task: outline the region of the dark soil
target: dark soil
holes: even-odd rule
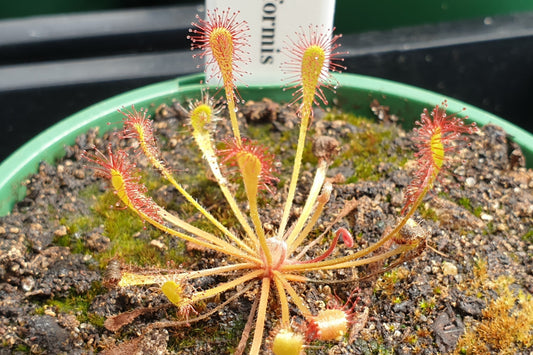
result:
[[[463,148],[450,173],[446,175],[416,216],[428,233],[427,248],[418,256],[382,274],[349,284],[309,285],[305,291],[308,302],[315,304],[331,291],[345,300],[353,288],[358,287],[358,312],[351,336],[338,343],[315,343],[307,352],[322,354],[352,354],[521,353],[528,354],[532,351],[533,315],[533,171],[526,169],[523,154],[499,127],[487,125],[471,138],[471,146]],[[42,163],[38,173],[27,180],[28,193],[25,199],[17,204],[11,214],[0,219],[0,353],[90,354],[106,350],[111,354],[116,345],[133,338],[128,352],[147,354],[179,353],[184,354],[227,353],[236,346],[252,302],[245,296],[208,319],[184,328],[155,329],[137,339],[150,323],[172,319],[174,312],[156,287],[104,288],[120,272],[121,262],[113,259],[102,260],[97,257],[113,244],[101,226],[83,232],[69,231],[66,215],[92,215],[91,200],[79,194],[96,184],[100,195],[106,187],[80,159],[81,152],[93,144],[103,151],[109,139],[119,145],[114,135],[99,138],[95,131],[78,138],[77,145],[68,148],[65,158],[55,166]],[[348,200],[357,199],[357,208],[339,223],[356,235],[359,248],[377,239],[387,227],[393,225],[402,207],[404,189],[411,179],[413,145],[407,133],[393,127],[396,136],[388,149],[391,153],[404,151],[411,159],[397,170],[391,162],[382,162],[373,168],[383,176],[380,180],[338,184],[319,227],[323,229]],[[193,143],[185,134],[184,117],[171,106],[157,110],[156,130],[169,155],[182,154],[174,170],[183,172],[184,155]],[[266,101],[242,109],[248,125],[269,124],[274,137],[293,128],[297,122],[294,111]],[[316,111],[313,130],[336,138],[361,128],[345,122],[321,120],[325,112]],[[144,307],[153,308],[115,333],[102,325],[107,317]],[[218,255],[211,253],[201,255],[195,250],[184,250],[185,257],[195,258],[194,267],[205,267],[217,263]],[[307,163],[295,202],[303,203],[312,178],[313,166]],[[284,191],[280,188],[262,217],[274,224],[279,220],[278,204]],[[330,171],[330,176],[341,174],[348,178],[356,171],[352,161],[347,160]],[[147,236],[146,245],[163,253],[173,246]],[[336,278],[370,275],[374,268],[336,274]],[[174,191],[158,188],[159,201],[175,199]],[[223,136],[228,127],[219,122],[218,134]],[[208,285],[218,280],[200,280]],[[235,335],[223,330],[235,328]],[[111,265],[104,271],[101,262]],[[141,229],[141,238],[149,232]],[[511,328],[520,323],[519,331]],[[282,177],[289,176],[283,168]]]

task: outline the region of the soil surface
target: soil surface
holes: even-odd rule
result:
[[[419,255],[382,274],[380,265],[334,274],[336,279],[357,278],[353,283],[311,284],[300,290],[314,310],[332,293],[345,301],[355,288],[353,299],[357,298],[352,333],[337,343],[312,343],[306,352],[320,354],[363,354],[530,353],[532,349],[533,317],[533,171],[525,168],[525,160],[520,150],[500,128],[488,125],[471,137],[470,145],[463,147],[449,174],[442,177],[433,194],[426,199],[416,218],[427,233],[427,247]],[[236,347],[254,295],[240,298],[205,320],[180,328],[155,328],[143,334],[150,324],[173,319],[175,310],[156,287],[113,288],[112,281],[126,265],[119,259],[98,257],[114,246],[103,225],[74,231],[68,216],[90,216],[95,198],[87,198],[87,190],[95,186],[94,195],[101,196],[107,185],[79,160],[83,150],[93,145],[104,151],[108,141],[121,145],[113,134],[99,138],[95,130],[79,137],[76,145],[67,148],[67,155],[55,166],[42,163],[38,173],[27,179],[28,192],[25,199],[17,204],[11,214],[0,219],[0,353],[89,354],[93,353],[192,354],[231,353]],[[373,167],[382,177],[377,180],[338,183],[317,230],[323,230],[349,200],[355,199],[358,205],[337,225],[347,227],[356,238],[356,249],[378,239],[387,227],[394,225],[403,203],[403,190],[409,182],[414,164],[411,136],[395,126],[395,122],[381,122],[395,132],[387,151],[392,155],[403,151],[408,158],[399,169],[385,160]],[[187,173],[185,153],[194,144],[187,134],[186,120],[177,104],[157,108],[156,129],[168,157],[181,154],[174,171]],[[293,110],[268,101],[249,104],[240,110],[244,132],[256,125],[269,125],[270,132],[275,138],[296,126],[297,120]],[[316,111],[312,129],[316,133],[337,137],[366,129],[346,122],[322,120],[326,112]],[[188,268],[201,268],[216,265],[220,257],[215,253],[203,253],[184,246],[182,253]],[[137,234],[155,253],[164,254],[179,245],[167,238],[151,237],[151,226],[144,226]],[[262,218],[275,227],[285,189],[281,187],[263,211]],[[104,321],[113,315],[141,309],[140,314],[116,332],[105,328]],[[296,213],[304,201],[315,169],[307,162],[296,195]],[[356,169],[349,158],[331,169],[329,176],[351,177]],[[177,197],[172,189],[159,188],[155,193],[158,201],[171,201]],[[195,287],[201,288],[221,281],[209,278],[199,280]],[[218,122],[217,134],[223,138],[228,129],[224,122]],[[228,298],[232,293],[205,306],[211,308]],[[293,152],[289,148],[280,152],[282,161]],[[268,331],[275,327],[275,317],[267,325]],[[374,105],[377,116],[384,117],[378,106]],[[281,177],[289,176],[282,166]]]

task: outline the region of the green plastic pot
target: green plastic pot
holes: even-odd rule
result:
[[[116,111],[122,107],[153,107],[176,99],[181,101],[199,97],[202,85],[198,84],[204,77],[203,73],[151,85],[119,95],[94,105],[67,118],[46,130],[21,147],[0,165],[0,216],[10,213],[15,203],[25,196],[24,180],[30,175],[36,172],[41,161],[52,163],[65,154],[64,146],[74,144],[76,137],[91,128],[98,126],[102,133],[115,127],[106,123],[121,121],[122,115]],[[430,109],[444,100],[443,96],[429,91],[381,79],[351,74],[335,74],[339,84],[335,94],[328,93],[330,101],[342,109],[366,116],[372,117],[369,105],[373,99],[377,99],[381,104],[390,106],[392,112],[402,117],[406,129],[411,128],[424,108]],[[529,168],[533,167],[533,135],[518,127],[489,113],[456,100],[448,99],[449,112],[457,112],[461,115],[467,115],[480,126],[491,123],[502,127],[523,150]],[[279,86],[255,87],[240,88],[241,96],[248,100],[259,100],[266,97],[279,101],[287,101],[291,99],[291,92],[282,90]]]

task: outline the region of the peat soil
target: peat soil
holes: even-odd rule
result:
[[[337,343],[314,343],[307,353],[326,354],[350,354],[531,353],[533,272],[533,170],[525,168],[525,160],[518,146],[498,127],[487,125],[471,137],[470,145],[462,148],[457,159],[415,216],[427,233],[427,247],[417,257],[402,263],[395,268],[360,281],[330,285],[312,284],[304,290],[308,303],[315,304],[333,292],[344,301],[356,287],[357,309],[351,334]],[[104,151],[108,141],[119,144],[115,135],[100,136],[92,131],[79,137],[76,145],[67,148],[66,157],[54,166],[43,163],[37,173],[27,179],[27,196],[15,206],[11,214],[0,219],[0,353],[88,354],[102,352],[113,353],[117,345],[132,339],[130,353],[157,354],[173,353],[194,354],[229,353],[238,343],[239,337],[212,336],[225,328],[240,327],[251,307],[249,298],[238,299],[206,320],[184,328],[155,329],[139,338],[143,330],[151,323],[173,318],[169,301],[154,287],[106,288],[107,280],[120,272],[120,262],[112,259],[106,271],[96,259],[112,242],[101,227],[82,233],[73,233],[64,222],[64,215],[89,215],[93,212],[88,199],[80,197],[80,192],[99,183],[100,194],[107,185],[98,179],[80,158],[82,151],[93,145]],[[410,133],[395,128],[396,135],[389,147],[390,152],[405,151],[411,158],[397,170],[388,163],[380,163],[375,168],[383,177],[378,180],[336,184],[333,196],[318,226],[319,232],[352,198],[357,201],[356,208],[338,224],[347,227],[356,238],[356,249],[376,240],[388,226],[393,225],[402,207],[403,192],[415,167]],[[157,133],[168,154],[184,154],[193,143],[190,138],[183,139],[185,119],[176,104],[157,109],[156,122]],[[244,107],[245,125],[271,124],[271,134],[278,134],[296,126],[295,112],[267,100]],[[313,123],[315,132],[336,137],[361,128],[346,122],[321,120],[325,112],[317,111]],[[116,332],[104,328],[103,321],[112,315],[150,306],[155,311],[144,313]],[[296,207],[304,201],[313,171],[311,166],[303,174],[296,200]],[[284,189],[279,189],[271,206],[262,216],[275,226],[278,217],[275,203],[283,200]],[[212,252],[198,258],[198,250],[184,252],[194,254],[196,267],[215,264],[218,256]],[[338,279],[368,275],[380,269],[368,267],[336,274]],[[354,169],[349,159],[330,171],[329,175],[352,176]],[[86,249],[82,254],[57,242],[63,238],[73,238]],[[163,254],[167,247],[147,240],[147,248],[160,248]],[[64,306],[70,302],[83,302],[87,305]],[[219,134],[224,134],[224,123],[220,123]],[[202,338],[202,328],[210,335]],[[185,341],[194,334],[194,341]]]

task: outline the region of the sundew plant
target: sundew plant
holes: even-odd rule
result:
[[[405,192],[405,203],[397,222],[378,241],[363,249],[355,250],[353,239],[348,230],[329,225],[317,239],[311,235],[332,194],[333,184],[325,176],[339,147],[337,141],[330,137],[321,137],[314,142],[313,150],[318,159],[309,193],[296,219],[290,217],[302,167],[302,158],[314,105],[327,102],[323,89],[331,89],[330,71],[341,71],[338,47],[339,36],[333,36],[331,31],[315,26],[301,29],[286,41],[287,60],[280,69],[287,73],[287,89],[294,90],[292,105],[298,106],[299,126],[298,141],[280,221],[275,223],[274,228],[265,228],[258,201],[261,192],[268,197],[277,183],[275,158],[267,148],[241,135],[237,116],[238,96],[236,82],[245,80],[238,65],[245,61],[248,25],[238,20],[238,13],[229,10],[208,12],[205,20],[198,18],[189,36],[193,48],[200,50],[208,65],[213,65],[223,85],[232,133],[222,142],[215,142],[214,131],[221,111],[207,95],[190,105],[190,132],[236,221],[237,225],[224,225],[192,196],[180,182],[180,171],[172,171],[163,159],[147,112],[140,108],[123,109],[124,123],[122,138],[137,141],[138,153],[130,154],[125,150],[92,151],[85,154],[97,173],[110,181],[111,188],[124,206],[133,211],[143,220],[164,232],[197,246],[217,253],[226,261],[217,266],[199,270],[178,270],[155,273],[122,272],[118,287],[133,287],[141,285],[158,285],[169,301],[177,307],[179,319],[166,325],[173,326],[186,325],[212,315],[214,311],[204,312],[196,305],[206,300],[229,294],[215,310],[246,294],[256,294],[236,353],[258,354],[268,348],[276,354],[300,354],[312,340],[334,341],[348,333],[355,308],[347,305],[325,309],[315,314],[299,290],[299,285],[313,282],[338,283],[344,280],[324,280],[323,271],[355,268],[362,265],[387,261],[390,266],[403,261],[409,253],[421,250],[425,245],[425,235],[419,225],[411,218],[446,166],[457,144],[476,129],[474,125],[465,125],[463,119],[446,113],[446,102],[430,111],[424,110],[415,130],[418,168],[412,181]],[[136,172],[135,159],[142,153],[151,164],[214,228],[207,230],[198,228],[181,218],[178,211],[167,211],[153,200]],[[190,285],[195,279],[218,274],[224,281],[210,288],[196,289]],[[246,201],[238,200],[231,183],[236,179],[242,184]],[[275,325],[271,339],[266,346],[267,333],[265,327],[267,319]],[[323,250],[312,256],[309,250],[312,245]],[[294,317],[304,320],[296,326],[293,321]],[[352,249],[349,253],[338,252],[341,248]]]

